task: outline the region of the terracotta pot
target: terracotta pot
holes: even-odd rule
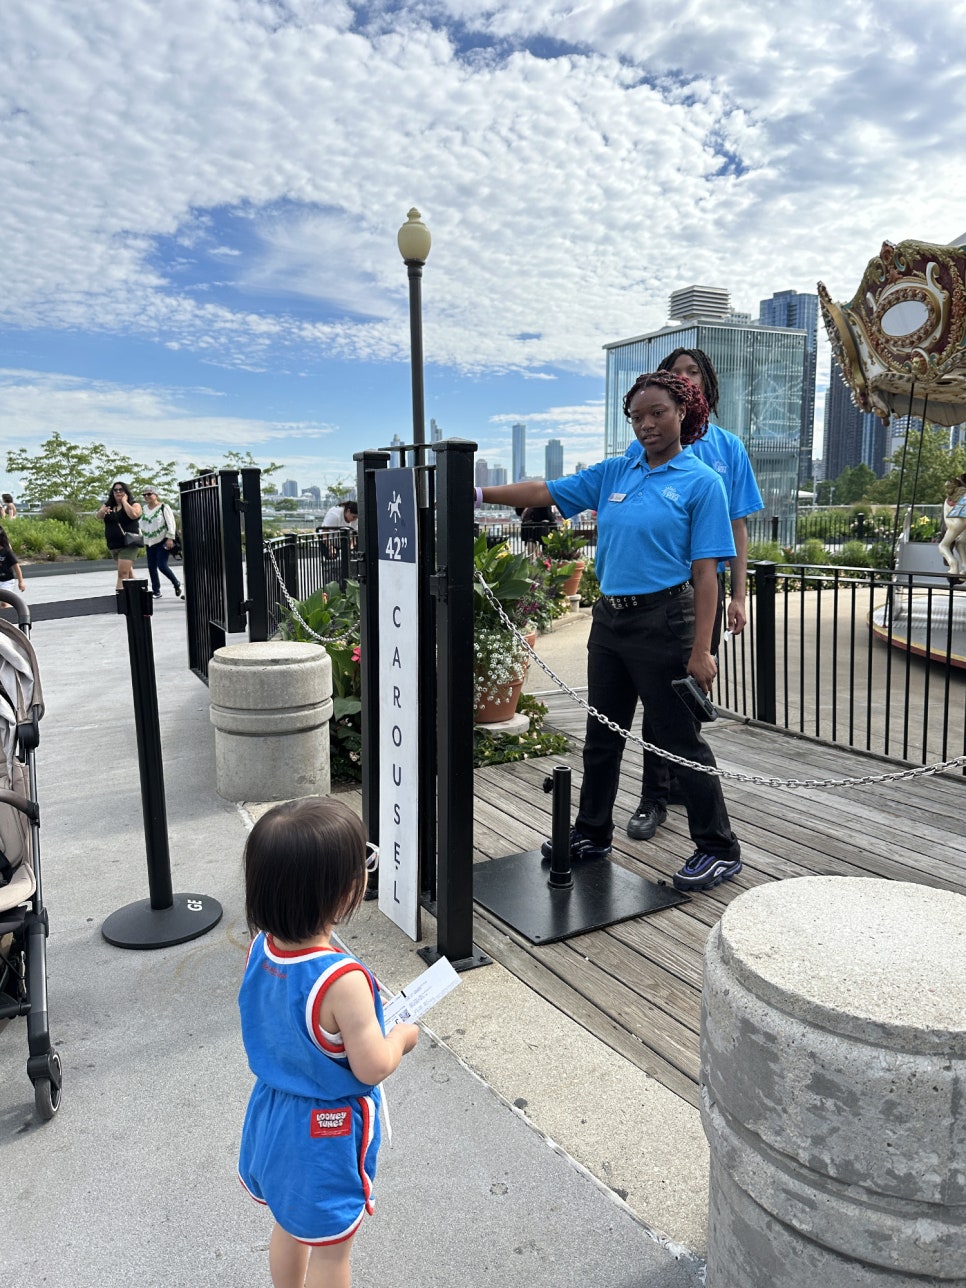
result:
[[[516,714],[517,706],[525,679],[521,679],[514,684],[502,686],[496,691],[496,698],[492,700],[484,698],[474,711],[474,721],[478,724],[489,724],[508,720]]]
[[[586,561],[578,559],[576,560],[575,569],[573,573],[562,586],[561,595],[571,596],[577,594],[581,577],[586,565]]]

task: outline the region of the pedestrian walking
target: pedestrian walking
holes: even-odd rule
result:
[[[0,506],[0,515],[5,518],[15,518],[17,515],[17,508],[12,494],[6,492],[2,494],[2,506]]]
[[[274,1288],[349,1288],[351,1242],[365,1214],[373,1212],[373,1182],[380,1139],[381,1083],[417,1043],[418,1028],[401,1022],[384,1034],[381,999],[375,978],[360,961],[332,943],[334,926],[348,919],[364,897],[368,871],[377,867],[378,851],[367,846],[364,824],[345,804],[329,799],[311,798],[276,806],[256,822],[245,849],[246,914],[253,939],[239,996],[243,1041],[255,1082],[244,1121],[239,1162],[240,1180],[255,1200],[268,1206],[276,1222],[269,1243],[269,1267]]]
[[[164,575],[171,583],[177,598],[182,597],[182,584],[168,566],[169,553],[174,547],[177,531],[175,518],[170,506],[160,500],[155,485],[147,485],[143,490],[144,509],[140,519],[140,529],[145,543],[151,588],[155,598],[161,598],[159,573]]]
[[[135,560],[143,543],[139,525],[142,509],[141,505],[134,500],[129,485],[118,480],[112,487],[107,499],[97,512],[97,517],[103,520],[105,525],[105,538],[109,553],[115,559],[117,568],[116,593],[121,595],[124,580],[133,579]]]
[[[0,588],[12,589],[14,581],[16,581],[19,592],[24,593],[26,589],[21,566],[18,557],[12,549],[6,529],[0,526]]]

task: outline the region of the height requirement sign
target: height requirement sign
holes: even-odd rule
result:
[[[419,873],[418,850],[418,594],[415,472],[410,469],[386,469],[375,472],[379,574],[379,837],[380,841],[379,908],[415,941],[419,936],[418,899]]]

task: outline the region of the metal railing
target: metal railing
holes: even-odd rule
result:
[[[292,600],[301,601],[333,582],[337,582],[343,591],[350,576],[350,557],[356,546],[356,535],[351,529],[333,529],[307,534],[287,534],[264,542],[263,561],[267,597],[268,633],[272,636],[289,609],[279,581],[279,574]]]
[[[725,639],[721,647],[715,697],[721,707],[803,734],[921,765],[947,760],[966,753],[966,590],[953,582],[949,586],[925,585],[916,574],[899,574],[886,570],[758,563],[749,568],[748,626],[741,635]]]

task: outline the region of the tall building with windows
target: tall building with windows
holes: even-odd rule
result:
[[[837,362],[832,357],[829,386],[826,397],[824,427],[824,478],[833,482],[846,470],[865,462],[880,479],[885,472],[885,460],[891,453],[889,428],[873,413],[864,413],[855,405]]]
[[[434,418],[430,418],[430,442],[434,443],[442,440],[442,431]]]
[[[296,498],[300,495],[297,481],[293,480],[284,480],[281,486],[281,495],[286,498]]]
[[[512,482],[518,482],[526,478],[526,423],[515,423],[512,427]]]
[[[633,436],[623,413],[622,398],[641,372],[651,371],[677,347],[705,350],[717,370],[720,398],[716,422],[737,435],[746,447],[764,500],[766,514],[793,524],[797,503],[805,333],[735,321],[700,320],[604,345],[606,353],[605,452],[609,456],[624,453]]]
[[[507,484],[507,472],[506,467],[499,465],[495,465],[489,468],[488,475],[489,486],[501,486]]]
[[[477,456],[475,464],[475,487],[485,487],[489,486],[489,471],[488,464],[485,458]]]
[[[818,295],[788,290],[774,293],[771,299],[759,301],[759,323],[771,327],[785,327],[806,332],[806,339],[804,358],[799,469],[799,483],[800,487],[811,475],[811,462],[814,432],[818,311]]]
[[[544,476],[546,480],[555,480],[561,478],[564,472],[564,458],[562,441],[556,439],[552,439],[547,442],[545,449],[545,472]]]

